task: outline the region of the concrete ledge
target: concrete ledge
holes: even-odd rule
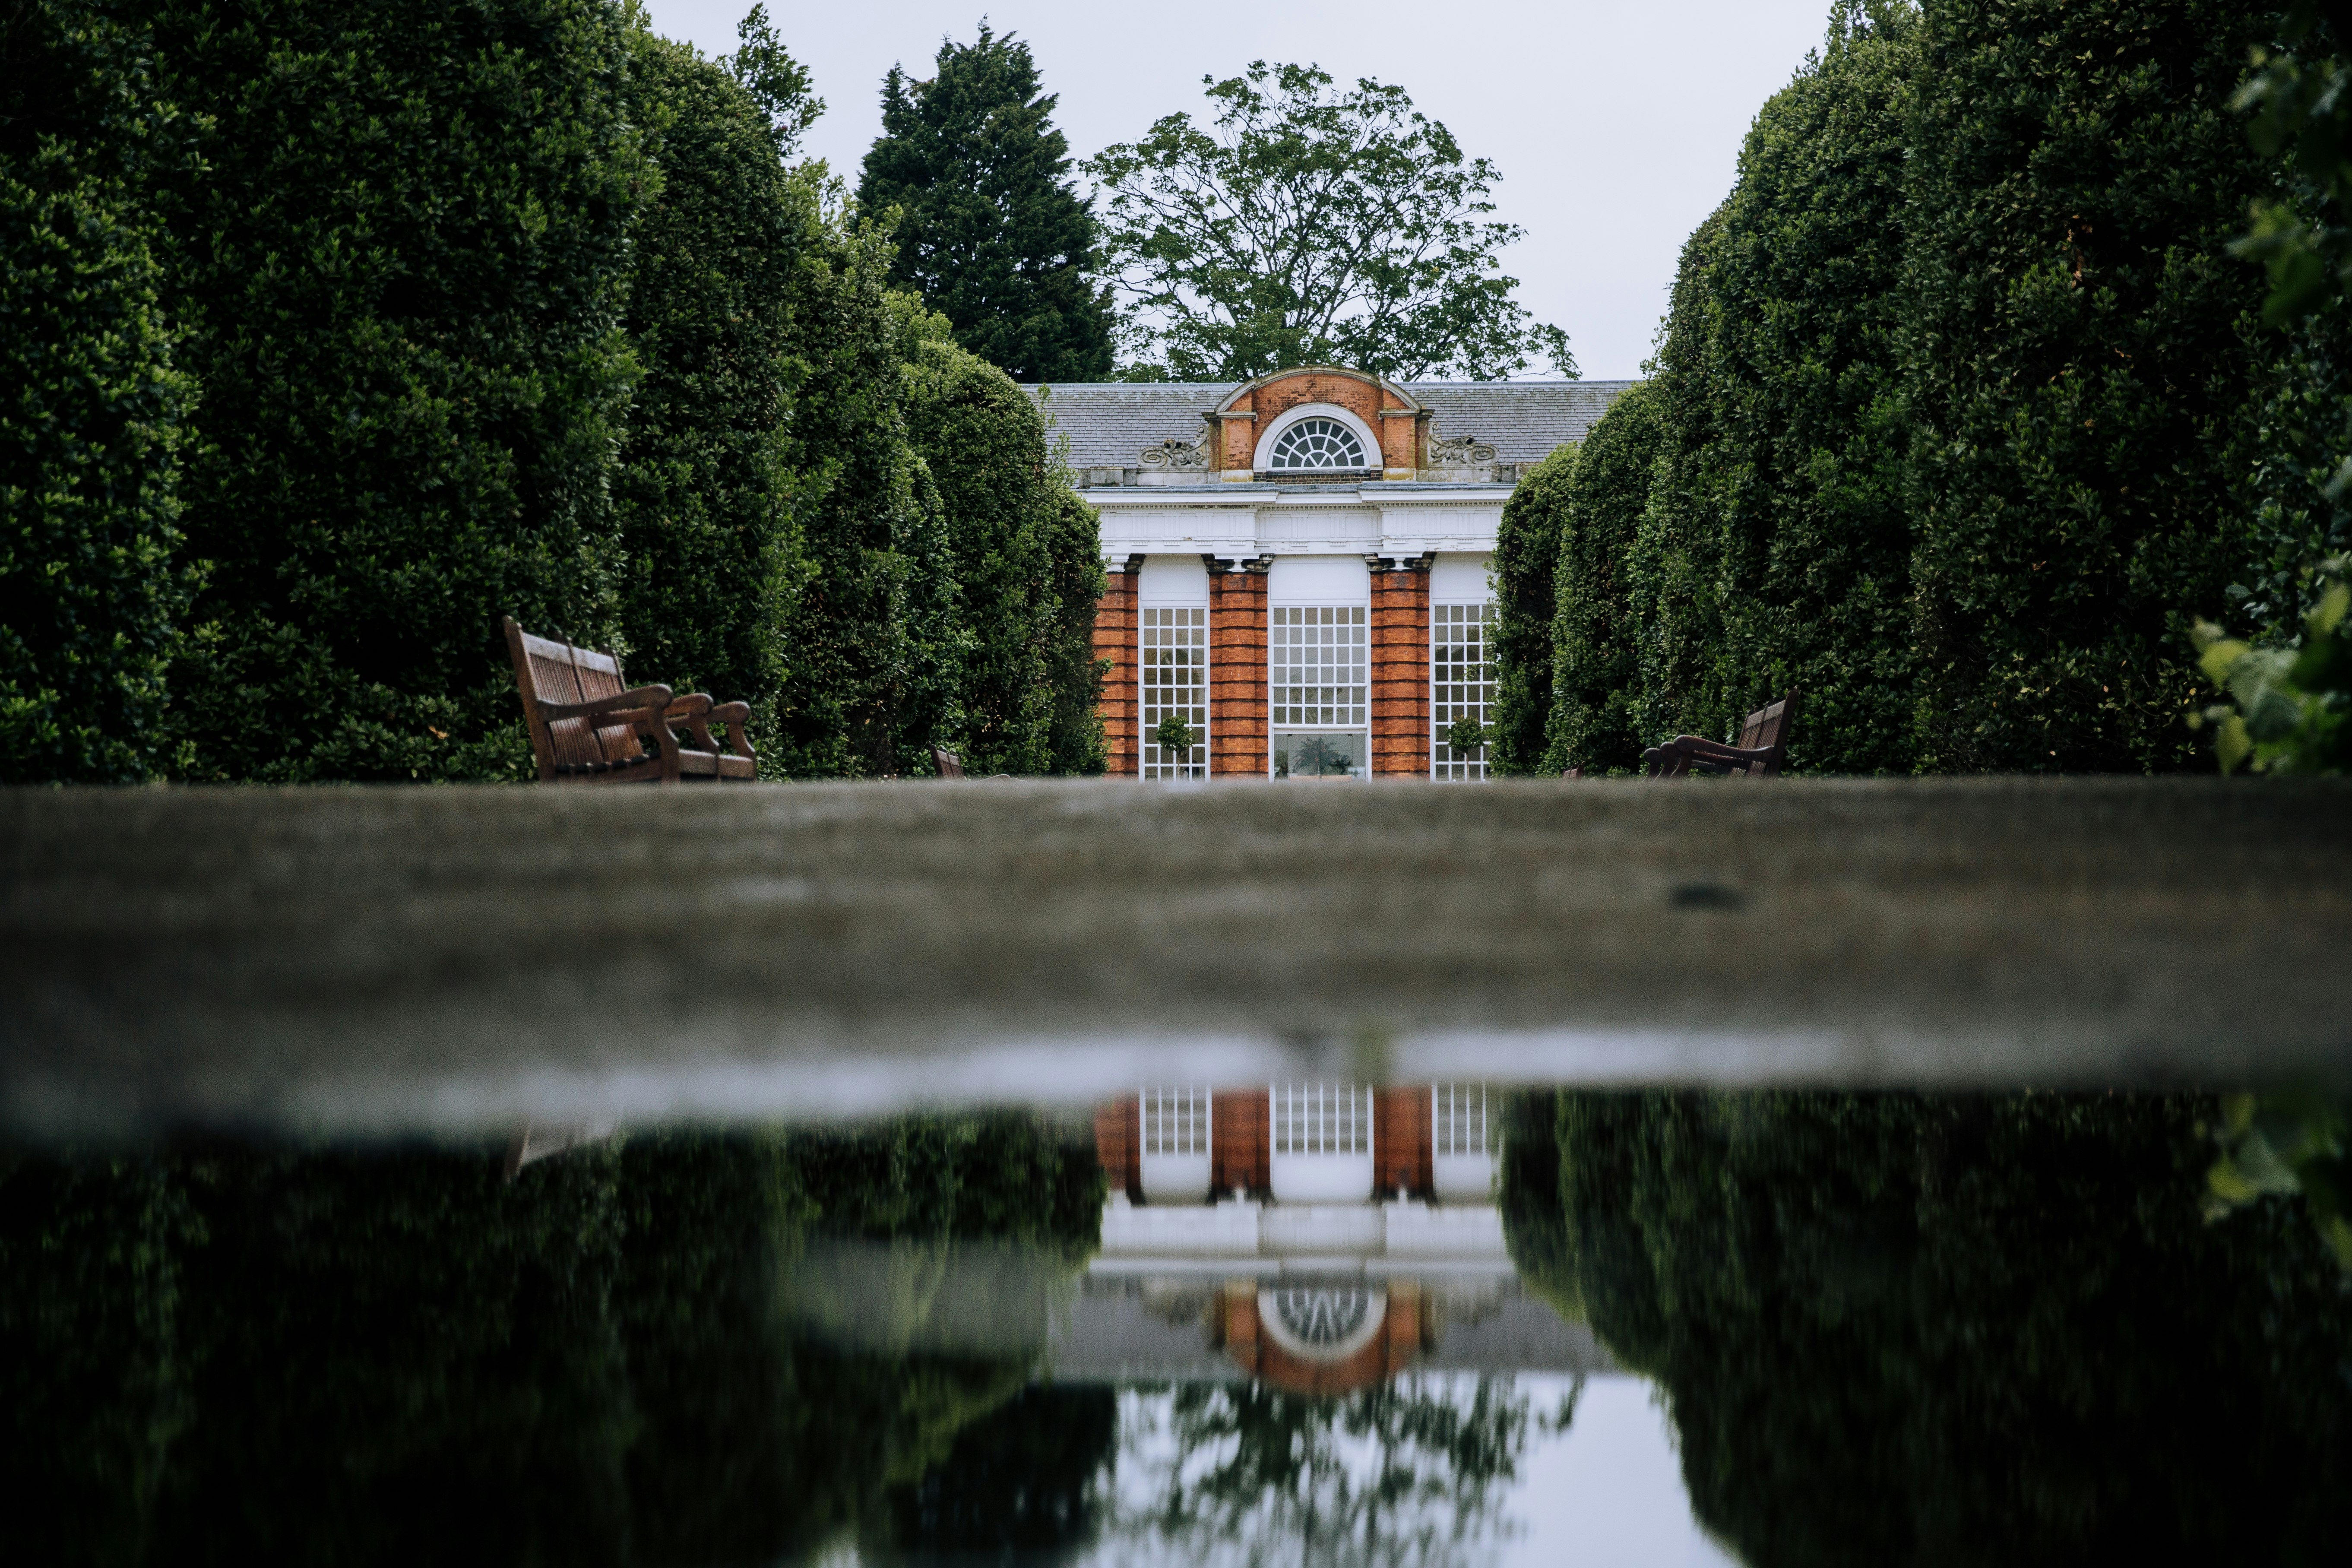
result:
[[[2086,780],[1301,786],[1045,783],[676,790],[422,789],[17,791],[0,795],[0,1119],[46,1128],[229,1121],[385,1130],[608,1113],[756,1115],[875,1110],[927,1100],[1082,1099],[1148,1081],[1256,1081],[1299,1073],[1629,1082],[2131,1085],[2352,1079],[2352,1022],[2342,984],[2352,943],[2352,789],[2340,782]]]

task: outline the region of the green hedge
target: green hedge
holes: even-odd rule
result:
[[[230,11],[206,0],[144,0],[154,26],[160,92],[201,124],[201,164],[184,167],[157,190],[170,237],[170,308],[188,331],[183,363],[202,383],[184,488],[189,552],[208,564],[187,646],[172,670],[173,700],[198,780],[430,780],[524,776],[528,751],[499,617],[600,646],[617,630],[622,551],[609,491],[619,424],[635,370],[619,327],[632,222],[652,178],[616,85],[627,68],[621,11],[593,0],[265,0]]]
[[[2256,334],[2261,274],[2224,253],[2250,203],[2277,178],[2228,105],[2263,23],[2213,0],[1926,0],[1921,5],[1840,5],[1824,47],[1757,116],[1732,194],[1686,245],[1647,397],[1658,434],[1630,544],[1613,542],[1635,504],[1622,468],[1584,460],[1560,510],[1562,548],[1578,547],[1588,485],[1612,542],[1558,568],[1550,635],[1503,645],[1506,693],[1545,684],[1528,660],[1550,659],[1546,769],[1629,765],[1641,746],[1681,731],[1728,736],[1749,710],[1792,688],[1804,693],[1791,764],[1825,772],[2168,771],[2200,761],[2187,720],[2201,695],[2188,633],[2190,612],[2234,599],[2248,623],[2291,626],[2297,573],[2338,516],[2311,474],[2342,412],[2319,365],[2332,351],[2320,326],[2302,334],[2297,371]]]
[[[2352,1462],[2352,1415],[2339,1381],[2352,1310],[2337,1262],[2294,1199],[2270,1199],[2215,1223],[2206,1218],[2215,1101],[2197,1097],[1653,1093],[1529,1095],[1507,1118],[1514,1137],[1550,1147],[1506,1150],[1501,1207],[1512,1252],[1543,1294],[1585,1318],[1620,1363],[1655,1380],[1668,1401],[1694,1513],[1750,1564],[1862,1564],[1925,1560],[2056,1564],[2207,1554],[2276,1563],[2327,1561],[2352,1519],[2352,1494],[2330,1480]]]
[[[0,783],[143,781],[165,770],[172,755],[163,730],[164,670],[175,647],[192,576],[179,555],[177,478],[194,385],[176,364],[177,335],[164,311],[159,231],[143,195],[162,166],[184,154],[184,122],[158,103],[143,33],[94,5],[51,0],[13,6],[0,19]]]
[[[1647,500],[1662,434],[1656,387],[1643,383],[1621,396],[1586,435],[1565,507],[1556,572],[1558,589],[1550,631],[1551,704],[1546,725],[1543,772],[1555,774],[1574,767],[1591,774],[1636,769],[1643,745],[1632,713],[1637,668],[1631,596],[1631,552]]]
[[[1932,770],[2158,770],[2202,762],[2184,719],[2202,700],[2188,625],[2252,558],[2261,272],[2224,253],[2276,174],[2227,104],[2270,23],[2258,9],[2211,0],[1937,0],[1925,8],[1910,167],[1905,349],[1913,415],[1910,500],[1916,540],[1921,766]]]
[[[887,289],[893,247],[887,233],[862,218],[819,164],[794,168],[792,184],[817,238],[794,273],[792,317],[800,389],[789,434],[791,462],[800,477],[799,508],[809,574],[786,626],[787,682],[779,708],[778,768],[794,778],[925,775],[933,771],[929,746],[961,738],[960,687],[971,637],[965,627],[937,485],[911,445],[907,418],[910,392],[902,366],[918,343],[905,301]]]
[[[1523,774],[1541,771],[1546,721],[1552,700],[1552,664],[1549,651],[1556,593],[1555,567],[1574,489],[1579,455],[1574,445],[1556,449],[1517,486],[1502,510],[1491,568],[1495,595],[1492,656],[1497,671],[1488,744],[1489,770],[1497,774]]]
[[[641,28],[631,37],[628,85],[632,120],[650,130],[649,149],[661,172],[660,190],[636,221],[625,330],[644,371],[624,433],[614,488],[625,553],[620,616],[633,677],[752,704],[752,731],[763,752],[774,733],[774,705],[784,678],[784,627],[801,572],[787,427],[797,386],[793,286],[804,255],[822,242],[814,204],[793,188],[767,113],[727,68]]]

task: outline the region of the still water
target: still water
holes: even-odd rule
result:
[[[2066,1563],[2204,1553],[2239,1563],[2338,1563],[2352,1525],[2352,1285],[2297,1194],[2215,1203],[2218,1100],[2203,1097],[1440,1090],[1365,1093],[1361,1128],[1240,1093],[1201,1098],[1199,1127],[1150,1099],[1075,1111],[993,1109],[812,1126],[536,1130],[527,1142],[307,1146],[225,1142],[0,1154],[0,1468],[12,1562],[80,1563],[1551,1564]]]

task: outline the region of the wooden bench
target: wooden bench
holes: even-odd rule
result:
[[[509,616],[504,626],[541,783],[610,783],[752,780],[757,764],[745,731],[751,711],[743,701],[717,704],[705,693],[677,697],[667,685],[625,686],[619,662],[614,655],[528,634]],[[725,724],[731,748],[723,752],[711,738],[710,724]],[[696,745],[681,746],[675,729],[683,726]]]
[[[1685,734],[1644,752],[1645,776],[1654,779],[1683,777],[1696,772],[1740,777],[1775,777],[1785,762],[1788,740],[1798,708],[1798,695],[1795,691],[1748,715],[1738,746]]]
[[[959,753],[934,745],[932,751],[937,776],[942,779],[962,779],[966,776]]]

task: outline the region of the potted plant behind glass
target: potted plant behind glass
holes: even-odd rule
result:
[[[1196,733],[1188,721],[1181,714],[1171,713],[1162,719],[1153,731],[1152,738],[1163,752],[1163,760],[1173,763],[1182,770],[1182,776],[1192,776],[1194,770],[1190,754],[1196,742]]]

